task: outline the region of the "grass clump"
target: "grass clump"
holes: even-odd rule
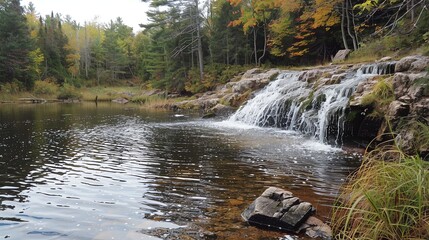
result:
[[[393,240],[416,239],[429,239],[429,163],[417,155],[409,156],[405,154],[394,144],[384,146],[365,154],[361,167],[349,178],[349,183],[344,186],[333,212],[333,229],[337,239],[389,239]]]
[[[371,114],[371,116],[377,118],[381,118],[384,116],[384,112],[391,102],[395,100],[394,91],[392,83],[386,79],[382,78],[374,85],[372,91],[362,97],[361,102],[362,106],[372,106],[374,110]]]

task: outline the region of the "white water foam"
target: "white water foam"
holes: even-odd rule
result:
[[[284,71],[272,82],[257,94],[254,98],[250,100],[226,121],[229,126],[233,126],[237,128],[251,128],[247,125],[263,127],[275,127],[294,131],[298,131],[313,137],[322,143],[328,143],[329,138],[335,139],[335,145],[340,145],[343,137],[346,111],[351,96],[360,82],[372,76],[379,74],[388,74],[393,72],[395,63],[382,63],[365,65],[358,69],[348,70],[344,78],[340,83],[328,85],[317,88],[314,82],[309,82],[303,76],[304,72],[292,71]]]

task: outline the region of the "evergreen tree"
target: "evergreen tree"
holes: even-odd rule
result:
[[[134,36],[131,27],[127,26],[123,23],[121,18],[117,18],[115,22],[111,21],[105,31],[105,39],[103,43],[103,46],[105,50],[105,56],[106,68],[110,71],[111,79],[113,80],[117,79],[130,78],[134,75],[134,65],[132,59],[133,55],[131,49],[132,51],[132,40]]]
[[[30,38],[30,35],[23,9],[20,5],[20,0],[4,0],[0,2],[0,82],[9,82],[15,79],[24,83],[26,87],[31,87],[34,79],[30,76],[28,68],[30,61],[29,54],[33,49],[33,45]]]
[[[38,37],[39,41],[39,45],[44,55],[45,61],[44,77],[54,77],[59,83],[63,83],[68,75],[67,68],[68,68],[67,57],[69,53],[69,49],[67,48],[68,40],[62,31],[62,25],[60,15],[54,16],[53,12],[51,15],[46,17],[45,22],[41,16],[39,20],[40,24],[39,34]]]

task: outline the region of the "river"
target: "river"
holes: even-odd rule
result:
[[[221,239],[279,239],[286,233],[267,231],[248,226],[240,217],[240,213],[269,186],[281,187],[289,190],[302,199],[313,203],[320,218],[326,221],[339,188],[349,173],[358,167],[361,155],[322,144],[294,132],[273,128],[259,128],[233,122],[217,120],[204,120],[193,114],[143,110],[138,106],[129,105],[83,103],[75,104],[0,105],[0,238],[17,239],[202,239],[217,237]]]

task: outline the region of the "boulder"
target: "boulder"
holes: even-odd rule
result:
[[[425,97],[427,98],[424,98],[414,104],[413,105],[411,112],[415,115],[421,118],[423,118],[427,120],[429,123],[429,98]]]
[[[235,83],[232,87],[233,92],[238,93],[242,93],[246,91],[251,90],[255,88],[256,88],[257,84],[257,79],[245,79]]]
[[[410,111],[410,105],[406,103],[399,101],[394,101],[390,103],[387,113],[390,119],[397,119],[408,115]]]
[[[429,57],[422,56],[416,55],[418,56],[408,56],[403,58],[398,61],[395,67],[395,72],[400,72],[413,71],[415,72],[424,71],[427,66],[428,66],[429,62]]]
[[[208,114],[204,115],[203,119],[204,118],[215,117],[226,117],[233,113],[236,110],[232,107],[221,104],[217,104],[217,105],[211,108],[208,112]]]
[[[293,196],[291,192],[275,187],[270,187],[247,208],[241,215],[245,221],[252,225],[279,230],[295,232],[299,232],[301,225],[316,211],[310,203],[302,201],[298,198]]]
[[[415,72],[421,72],[426,70],[429,66],[429,57],[421,56],[421,57],[412,63],[411,62],[410,71]]]
[[[411,82],[410,78],[408,74],[400,73],[396,73],[393,78],[393,83],[394,93],[396,98],[399,98],[403,96],[407,93],[408,89],[410,86]]]
[[[339,50],[336,54],[332,60],[333,62],[337,62],[344,61],[348,56],[351,52],[351,50],[349,49],[341,49],[343,50]]]

